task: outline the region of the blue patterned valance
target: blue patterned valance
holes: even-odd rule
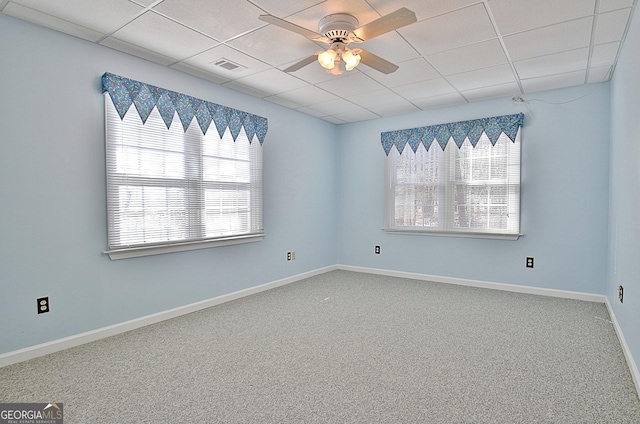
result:
[[[415,153],[421,143],[428,150],[435,139],[443,150],[452,137],[459,149],[467,138],[474,148],[484,132],[494,146],[502,132],[514,142],[519,128],[523,125],[524,113],[516,114],[449,123],[395,131],[381,132],[381,142],[387,157],[395,144],[398,152],[402,153],[407,143]]]
[[[155,106],[158,110],[167,127],[170,128],[175,112],[177,112],[185,132],[195,117],[204,135],[212,122],[213,121],[221,138],[228,127],[235,142],[243,126],[250,143],[255,135],[261,144],[264,142],[268,127],[268,122],[266,118],[189,96],[109,73],[105,73],[102,77],[102,93],[108,92],[119,115],[122,120],[133,103],[144,124]]]

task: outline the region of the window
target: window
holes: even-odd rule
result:
[[[419,138],[404,132],[406,143],[394,143],[396,148],[390,149],[386,162],[387,172],[386,203],[386,222],[385,227],[387,231],[484,237],[517,238],[520,230],[520,132],[516,129],[508,135],[504,132],[492,133],[494,141],[483,131],[477,131],[477,139],[463,133],[454,140],[455,129],[449,123],[449,130],[437,135],[437,130]]]
[[[228,127],[221,138],[215,128],[204,134],[194,118],[187,126],[176,124],[168,126],[158,107],[151,108],[145,122],[137,113],[127,113],[122,119],[110,95],[105,95],[107,176],[108,232],[109,255],[115,259],[260,240],[263,235],[262,208],[262,152],[260,142],[250,142],[244,129],[239,131],[235,140]],[[173,120],[183,120],[175,110]]]

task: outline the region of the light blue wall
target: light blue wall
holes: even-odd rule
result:
[[[526,116],[522,139],[521,229],[524,237],[514,241],[388,234],[382,231],[384,223],[384,177],[385,155],[380,143],[380,132],[519,112],[508,99],[495,100],[443,109],[340,126],[338,133],[339,203],[340,207],[339,260],[341,264],[494,282],[603,294],[606,276],[609,147],[609,84],[596,84],[527,95],[533,111],[533,116]],[[535,257],[535,269],[524,268],[526,256]],[[375,256],[373,247],[380,244],[382,253]]]
[[[608,281],[606,292],[613,309],[636,363],[640,360],[640,120],[640,9],[636,7],[630,28],[611,83],[611,124],[610,223]],[[619,303],[617,293],[617,285],[624,285],[624,303]]]
[[[254,98],[173,70],[97,45],[0,15],[0,252],[0,353],[65,337],[335,264],[336,228],[335,125]],[[264,146],[264,190],[266,238],[258,243],[115,261],[100,253],[106,249],[106,213],[103,97],[100,92],[100,76],[106,71],[267,117],[270,127]],[[50,296],[51,313],[36,315],[36,297]],[[297,261],[286,262],[286,251],[296,250]]]

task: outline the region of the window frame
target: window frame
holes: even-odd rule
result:
[[[513,229],[509,232],[497,232],[491,229],[472,229],[454,228],[453,224],[454,220],[455,196],[444,194],[448,190],[455,190],[455,169],[456,153],[459,149],[458,145],[450,139],[443,150],[437,142],[432,142],[429,151],[436,149],[441,156],[439,162],[446,181],[441,184],[442,174],[438,182],[427,182],[419,185],[425,186],[439,186],[438,208],[444,212],[438,218],[439,224],[437,228],[432,227],[399,225],[395,225],[395,189],[398,185],[395,177],[397,156],[404,154],[415,154],[409,145],[405,145],[401,154],[396,147],[392,147],[385,159],[384,232],[392,234],[419,235],[449,237],[476,238],[511,240],[517,240],[521,235],[521,193],[522,156],[521,133],[519,129],[516,138],[518,153],[518,181],[516,187],[517,193],[512,193],[513,196],[517,196],[517,210],[518,216],[517,229]],[[513,143],[505,134],[500,134],[500,142]],[[491,143],[484,133],[479,142]],[[486,186],[486,184],[476,184],[468,181],[467,186],[477,185]],[[461,146],[469,145],[469,140],[465,139]],[[422,143],[417,148],[427,150]],[[509,209],[509,213],[514,213],[513,209]],[[413,183],[407,183],[411,185],[418,185]],[[443,201],[448,198],[449,202]]]
[[[260,151],[256,162],[252,161],[253,153],[249,151],[250,159],[248,165],[250,169],[249,181],[241,184],[249,186],[257,183],[259,200],[250,196],[250,209],[257,204],[259,208],[258,227],[256,232],[243,232],[227,235],[207,237],[205,232],[207,209],[199,209],[196,225],[187,225],[188,238],[184,239],[130,244],[115,244],[109,239],[109,248],[102,253],[109,255],[112,260],[122,259],[223,246],[261,241],[264,236],[263,221],[262,177],[263,173],[262,150],[257,140],[253,140],[254,146],[248,148]],[[220,180],[215,182],[206,180],[203,175],[204,169],[202,162],[206,155],[203,148],[204,135],[202,135],[195,156],[199,157],[198,171],[193,176],[191,171],[185,169],[183,178],[173,178],[144,176],[129,178],[130,186],[179,187],[187,191],[197,191],[195,200],[186,194],[184,201],[185,210],[191,210],[194,202],[204,206],[204,199],[207,186],[217,185],[236,185],[241,183]],[[105,92],[105,152],[107,179],[107,214],[109,222],[113,219],[114,213],[118,211],[116,196],[110,194],[114,188],[114,179],[126,174],[112,175],[114,157],[110,157],[108,134],[109,130],[108,118],[109,113],[118,113],[109,94]],[[241,137],[232,143],[250,143],[242,129]],[[140,119],[135,112],[134,105],[130,105],[131,113],[136,119]],[[184,151],[182,155],[189,155],[194,156],[194,151]],[[186,142],[182,145],[187,149],[194,147]],[[260,175],[256,181],[253,172],[259,172]],[[255,230],[255,226],[249,223],[249,231]],[[225,138],[231,136],[227,127]],[[194,118],[190,125],[197,127]],[[218,136],[213,127],[212,132]],[[251,222],[251,211],[248,218]],[[117,210],[111,211],[112,206]],[[158,185],[153,184],[160,181]]]

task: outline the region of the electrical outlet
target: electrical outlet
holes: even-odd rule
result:
[[[623,303],[623,295],[624,289],[622,285],[619,285],[618,288],[618,297],[620,302]]]
[[[287,261],[291,261],[292,259],[292,252],[287,252]]]
[[[49,302],[49,298],[47,297],[37,298],[37,305],[38,307],[37,312],[38,314],[45,313],[49,312],[50,308]]]
[[[293,251],[291,253],[291,260],[295,260],[296,258],[296,253],[297,252]]]
[[[529,268],[534,268],[534,258],[532,257],[527,257],[526,260],[526,267]]]
[[[379,254],[381,253],[381,249],[379,245],[376,245],[375,248],[374,252],[376,253],[374,254]]]

